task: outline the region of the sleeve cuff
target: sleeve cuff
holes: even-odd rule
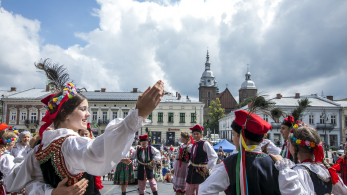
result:
[[[295,163],[293,162],[289,159],[284,159],[277,161],[275,164],[276,169],[280,171],[287,168],[291,168],[295,166]]]
[[[52,192],[54,188],[48,187],[45,191],[45,195],[52,195]]]

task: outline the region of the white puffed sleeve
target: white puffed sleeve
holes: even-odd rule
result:
[[[267,152],[268,154],[279,155],[281,151],[281,149],[276,146],[271,140],[268,141]]]
[[[209,142],[205,141],[203,147],[204,151],[207,153],[208,159],[208,163],[206,168],[208,169],[212,169],[216,164],[218,157],[217,153],[215,151],[211,145],[210,146]]]
[[[160,161],[161,160],[161,156],[159,150],[158,150],[152,146],[151,145],[152,149],[151,147],[151,152],[153,155],[153,160],[156,161]]]
[[[148,123],[148,120],[143,121],[142,117],[138,116],[138,110],[136,109],[129,114],[125,119],[115,119],[110,122],[105,129],[105,133],[92,140],[76,136],[71,136],[66,139],[62,145],[61,150],[65,159],[65,164],[69,172],[74,175],[78,174],[82,172],[87,172],[92,175],[101,176],[106,174],[119,163],[123,156],[125,156],[128,152],[135,136],[135,132],[139,130],[142,125]]]
[[[297,166],[293,169],[290,168],[296,165],[293,162],[288,159],[283,159],[275,163],[275,167],[279,170],[279,175],[278,177],[280,190],[282,195],[304,194],[306,195],[315,194],[314,187],[311,179],[308,172],[305,168],[301,166]]]
[[[14,166],[15,165],[14,161],[14,157],[12,155],[8,154],[3,154],[2,156],[1,154],[0,161],[0,171],[3,173],[4,177],[5,177],[10,174],[11,170]]]
[[[220,162],[222,163],[216,165],[212,170],[212,174],[201,184],[200,183],[199,188],[198,195],[218,195],[220,191],[221,192],[225,190],[229,187],[230,183],[228,174],[225,168],[224,162]]]

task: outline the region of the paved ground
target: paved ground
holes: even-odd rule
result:
[[[102,195],[120,195],[121,193],[121,191],[120,186],[116,185],[113,185],[111,181],[103,181],[102,185],[103,183],[104,188],[100,191]],[[158,182],[157,184],[158,190],[158,194],[163,195],[175,195],[175,193],[173,190],[173,188],[172,183],[166,183]],[[138,193],[137,189],[138,185],[129,185],[127,189],[128,193],[126,194],[129,195],[138,195]],[[147,186],[146,191],[150,193],[146,193],[148,194],[152,194],[152,193],[148,183]],[[224,195],[226,193],[222,192],[221,191],[220,195]],[[133,192],[128,192],[130,191],[132,191]]]

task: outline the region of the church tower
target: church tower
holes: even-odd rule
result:
[[[251,73],[249,72],[249,68],[247,68],[247,73],[245,75],[245,80],[242,84],[240,89],[239,90],[239,103],[242,103],[246,98],[251,97],[253,98],[254,97],[257,95],[257,89],[254,82],[251,79]]]
[[[210,68],[211,64],[209,60],[209,53],[207,49],[206,61],[205,66],[205,70],[202,75],[199,85],[199,102],[201,102],[205,103],[204,110],[204,119],[208,119],[209,118],[208,111],[208,107],[209,107],[212,100],[215,101],[217,96],[218,90],[217,82]]]

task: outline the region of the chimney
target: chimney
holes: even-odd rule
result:
[[[277,99],[281,99],[282,97],[282,95],[280,94],[278,94],[276,95]]]
[[[137,89],[139,88],[133,88],[133,93],[137,93]]]
[[[11,87],[11,91],[16,91],[16,87]]]
[[[327,99],[333,101],[333,96],[326,96]]]
[[[189,100],[188,94],[186,97],[187,100]]]
[[[250,108],[252,104],[251,102],[248,102],[248,108]]]
[[[178,95],[178,100],[180,100],[181,96],[179,92]]]
[[[49,85],[46,85],[46,91],[50,91],[50,89]]]
[[[101,88],[101,92],[106,92],[106,88]]]
[[[178,97],[178,92],[176,92],[176,97]]]
[[[295,98],[300,98],[300,93],[295,93]]]

